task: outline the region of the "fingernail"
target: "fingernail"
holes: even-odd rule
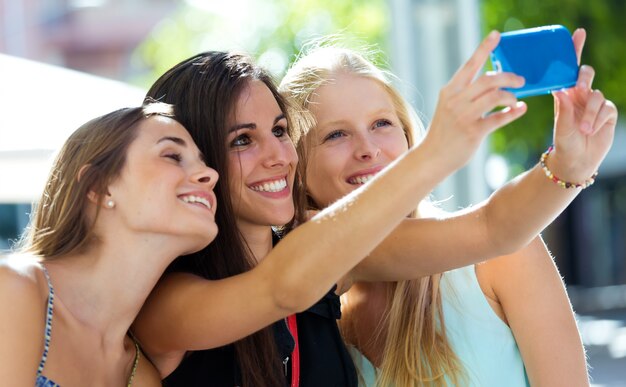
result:
[[[488,39],[492,40],[493,39],[497,36],[498,32],[495,30],[493,30],[489,33],[488,38]]]

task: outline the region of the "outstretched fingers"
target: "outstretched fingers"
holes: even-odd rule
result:
[[[595,70],[590,66],[586,65],[582,65],[579,70],[579,73],[576,85],[576,88],[582,91],[590,91],[592,86],[595,75]]]
[[[476,81],[464,89],[459,95],[459,99],[473,101],[477,100],[486,94],[495,92],[505,88],[518,88],[523,86],[525,82],[524,78],[513,73],[507,72],[500,73],[492,72],[487,72],[487,73],[478,78]],[[499,105],[494,105],[486,111],[492,110],[496,106],[509,106],[517,101],[516,99],[509,103],[502,103]],[[512,93],[508,93],[511,97],[515,98]]]
[[[577,62],[579,66],[581,62],[582,53],[586,39],[586,30],[583,28],[577,28],[572,35],[572,39],[574,44],[574,47],[576,52]]]
[[[518,101],[513,105],[489,114],[482,118],[481,127],[484,132],[488,134],[514,121],[527,112],[527,105],[522,101]]]
[[[596,119],[598,118],[600,112],[604,105],[606,101],[602,92],[598,90],[594,90],[589,97],[585,106],[583,114],[580,121],[580,129],[583,134],[589,135],[599,128],[595,126]]]
[[[606,127],[615,127],[617,122],[618,112],[616,107],[613,102],[608,100],[604,100],[601,107],[599,112],[596,117],[593,127],[592,135],[601,131]]]
[[[496,31],[492,31],[481,43],[474,53],[468,60],[454,75],[449,83],[453,90],[459,91],[472,82],[472,81],[482,69],[484,64],[489,57],[491,52],[496,48],[500,40],[500,33]]]

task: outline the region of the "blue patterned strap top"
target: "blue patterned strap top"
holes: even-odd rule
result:
[[[43,271],[47,281],[49,292],[46,311],[46,316],[44,336],[44,348],[43,353],[37,372],[37,377],[35,387],[60,387],[60,385],[49,379],[42,374],[44,369],[48,354],[51,336],[54,301],[54,290],[48,273],[45,267],[42,264]]]

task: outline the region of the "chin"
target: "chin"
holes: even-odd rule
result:
[[[205,230],[206,232],[200,235],[199,236],[196,246],[193,252],[199,251],[203,249],[207,246],[214,241],[218,233],[217,225],[213,224],[209,229]]]

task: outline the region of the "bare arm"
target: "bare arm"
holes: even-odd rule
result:
[[[37,369],[43,350],[43,335],[45,319],[45,306],[41,298],[36,280],[33,274],[10,267],[6,260],[0,260],[0,344],[0,379],[4,385],[32,387],[35,383]]]
[[[212,348],[232,342],[252,333],[292,313],[306,309],[316,301],[390,233],[415,206],[446,176],[467,162],[487,134],[520,116],[525,110],[524,106],[491,116],[479,125],[459,127],[445,126],[432,130],[421,144],[411,149],[380,173],[368,184],[358,189],[318,214],[310,221],[290,233],[252,271],[218,281],[211,281],[187,274],[170,275],[159,284],[145,305],[134,326],[134,331],[164,376],[172,371],[186,351]],[[472,81],[491,51],[498,44],[499,34],[494,34],[483,42],[470,63],[457,76],[459,86]],[[510,93],[497,93],[498,88],[515,85],[518,80],[510,74],[493,78],[487,86],[494,94],[484,108],[516,103]],[[452,156],[439,150],[453,149]]]
[[[497,191],[485,202],[444,219],[407,219],[366,259],[351,274],[354,280],[397,280],[432,274],[478,262],[501,255],[509,254],[523,247],[542,230],[578,195],[580,189],[563,189],[549,180],[539,164]],[[602,93],[591,89],[595,70],[588,66],[581,66],[577,86],[562,92],[555,93],[555,119],[554,142],[557,149],[548,157],[548,167],[563,180],[574,182],[584,182],[595,172],[611,146],[617,118],[617,110],[613,103],[604,99]],[[577,30],[573,37],[579,56],[584,42],[584,30]],[[448,117],[454,115],[446,103],[439,102],[437,117]],[[467,93],[478,85],[473,84],[460,94]],[[433,125],[444,125],[440,121],[433,120]],[[461,125],[461,122],[452,122],[445,125]],[[587,130],[586,125],[591,122],[591,128]]]
[[[181,273],[169,275],[155,288],[135,322],[133,330],[163,376],[167,375],[179,362],[185,351],[213,348],[238,340],[290,314],[307,308],[324,295],[338,280],[383,239],[439,180],[449,172],[445,167],[433,172],[432,168],[419,167],[436,156],[434,149],[426,145],[411,150],[385,171],[380,173],[372,184],[360,189],[318,214],[313,219],[290,233],[251,271],[221,280],[212,281],[188,274]],[[388,200],[389,190],[395,193],[394,200]],[[407,181],[406,175],[414,176],[413,181]]]
[[[557,385],[578,386],[589,386],[587,368],[584,351],[571,306],[559,273],[544,244],[538,237],[527,247],[511,255],[501,257],[477,266],[477,275],[482,286],[489,286],[501,306],[518,344],[531,386],[553,386]]]

